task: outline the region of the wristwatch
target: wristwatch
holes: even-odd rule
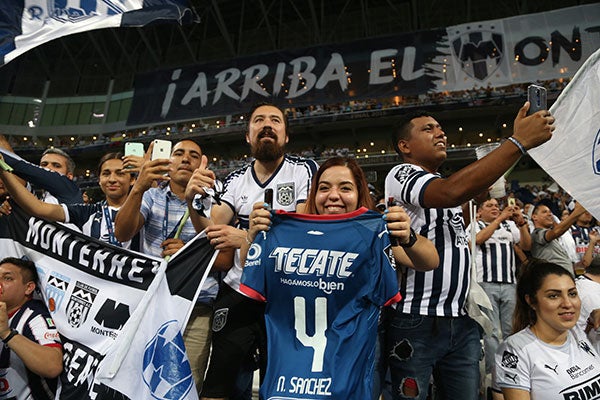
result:
[[[417,241],[417,237],[415,232],[413,228],[410,228],[410,232],[409,239],[407,243],[399,243],[400,246],[404,248],[409,248],[413,246],[416,242]]]

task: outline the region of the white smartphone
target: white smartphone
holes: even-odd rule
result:
[[[512,207],[516,206],[516,202],[515,198],[511,197],[510,196],[507,200],[508,202],[508,206]]]
[[[538,85],[533,84],[528,86],[527,96],[530,103],[530,107],[527,114],[528,115],[534,114],[536,112],[542,110],[547,110],[547,93],[546,88]]]
[[[127,156],[131,155],[134,156],[143,157],[144,155],[144,144],[139,142],[126,142],[125,144],[124,151],[124,155]]]
[[[151,160],[160,159],[168,159],[170,158],[172,142],[170,141],[157,139],[153,141],[153,152],[152,150]]]

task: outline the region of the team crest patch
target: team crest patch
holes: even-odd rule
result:
[[[400,167],[396,172],[394,176],[394,177],[398,182],[401,185],[405,183],[409,175],[410,175],[415,171],[413,167],[411,165],[405,164]]]
[[[53,271],[49,274],[45,291],[46,298],[48,299],[48,308],[50,312],[55,312],[61,305],[64,297],[69,285],[70,278]]]
[[[67,318],[70,325],[75,328],[80,327],[86,320],[90,309],[99,290],[98,289],[81,282],[77,281],[74,289],[66,309]]]
[[[288,206],[293,204],[295,200],[295,185],[293,181],[288,183],[280,184],[277,185],[277,194],[276,198],[278,203],[283,206]]]
[[[225,309],[220,309],[215,312],[213,318],[212,330],[213,332],[217,332],[223,329],[227,322],[228,308],[223,308]]]
[[[501,363],[503,367],[515,369],[517,367],[518,361],[518,356],[510,352],[506,351],[505,350],[502,357],[502,361]]]

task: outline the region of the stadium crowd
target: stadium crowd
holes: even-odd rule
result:
[[[241,121],[252,157],[225,165],[235,168],[220,184],[214,167],[200,146],[186,132],[188,125],[163,128],[173,133],[170,158],[150,159],[153,144],[145,157],[122,155],[120,146],[106,153],[86,179],[97,180],[104,199],[85,201],[74,182],[74,163],[67,153],[52,146],[42,154],[39,169],[13,155],[14,137],[2,141],[4,159],[15,171],[0,171],[5,199],[0,213],[6,217],[17,204],[33,216],[64,223],[98,239],[160,257],[171,257],[198,233],[204,230],[211,245],[221,251],[197,300],[184,337],[198,393],[204,399],[251,399],[253,369],[260,368],[263,398],[295,392],[306,394],[316,385],[335,398],[417,398],[478,399],[503,395],[510,400],[528,393],[532,399],[562,388],[564,374],[551,386],[536,381],[543,345],[568,345],[573,358],[597,368],[600,362],[582,347],[588,340],[575,323],[587,320],[596,329],[600,323],[595,298],[578,299],[578,286],[597,282],[597,221],[555,183],[521,186],[513,181],[500,198],[490,198],[487,189],[528,150],[545,142],[552,134],[554,119],[546,110],[527,116],[528,103],[516,115],[513,135],[489,155],[444,178],[436,172],[447,158],[447,139],[441,126],[429,111],[407,113],[393,133],[395,149],[402,161],[389,172],[383,188],[369,186],[354,154],[347,147],[292,155],[287,153],[289,119],[330,112],[355,112],[384,104],[367,102],[337,107],[284,111],[271,104],[257,104]],[[6,313],[0,302],[0,337],[34,374],[53,379],[58,371],[45,372],[22,354],[24,346],[32,346],[35,337],[12,339],[26,332],[2,321],[32,299],[34,276],[21,271],[23,284],[20,300]],[[469,287],[480,285],[493,306],[478,313],[468,308]],[[481,331],[485,342],[487,384],[480,385]],[[495,91],[481,88],[455,97],[496,97]],[[0,270],[27,271],[16,260],[0,260]],[[337,357],[351,348],[360,360],[358,367]],[[314,380],[315,372],[322,373],[319,384],[296,386],[294,379]],[[315,322],[310,335],[306,325],[298,325],[300,311]],[[305,231],[328,233],[326,242],[297,233]],[[474,281],[469,273],[471,248],[477,264]],[[293,343],[294,336],[306,347],[314,348],[310,355]],[[54,340],[38,344],[55,350],[60,341]],[[465,208],[470,199],[478,205],[472,215]],[[283,354],[296,357],[291,370]],[[588,349],[599,350],[594,335]],[[271,211],[303,212],[305,217]],[[512,321],[515,310],[521,317],[519,325]],[[318,289],[327,275],[328,290]],[[41,383],[27,379],[32,391]],[[35,199],[32,184],[44,195]],[[521,357],[532,365],[517,364]],[[163,133],[162,127],[147,134]],[[583,372],[576,380],[589,379]],[[548,262],[530,262],[541,257]]]

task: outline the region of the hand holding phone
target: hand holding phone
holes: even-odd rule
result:
[[[151,156],[151,160],[162,159],[169,159],[171,155],[171,149],[172,143],[167,140],[163,140],[157,139],[153,141],[153,148]]]
[[[144,155],[144,144],[139,142],[126,142],[125,144],[124,151],[124,155],[127,156],[132,156],[143,157]]]
[[[533,84],[528,86],[527,92],[528,100],[530,104],[530,107],[527,113],[527,115],[533,114],[541,110],[547,110],[547,92],[546,88],[538,85]]]

